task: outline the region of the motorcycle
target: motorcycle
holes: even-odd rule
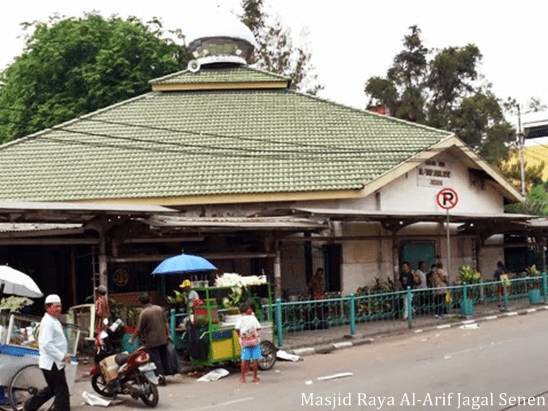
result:
[[[100,334],[101,343],[95,355],[95,364],[90,371],[92,388],[99,394],[108,398],[116,398],[117,394],[129,395],[134,399],[141,399],[148,407],[156,407],[159,401],[159,395],[157,387],[158,380],[154,373],[156,366],[150,361],[150,357],[145,348],[141,347],[131,354],[124,352],[120,353],[118,343],[124,334],[124,326],[122,320],[118,320]]]

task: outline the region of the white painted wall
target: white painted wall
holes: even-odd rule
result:
[[[378,190],[380,194],[373,194],[363,199],[314,202],[305,204],[307,208],[326,208],[369,211],[412,212],[434,213],[445,212],[436,202],[436,195],[442,187],[449,187],[455,190],[459,197],[458,204],[450,212],[473,214],[502,213],[504,200],[501,194],[489,183],[482,184],[472,179],[468,168],[459,156],[453,157],[446,153],[435,158],[428,165],[424,163]],[[364,236],[363,240],[349,241],[343,242],[343,262],[341,270],[342,292],[348,294],[365,285],[372,285],[376,278],[384,279],[400,271],[393,268],[391,233],[382,229],[378,223],[342,223],[340,231],[340,236]],[[436,253],[446,269],[448,265],[446,231],[443,223],[422,223],[407,227],[398,232],[398,245],[407,239],[434,241]],[[456,282],[457,269],[464,264],[474,264],[474,241],[472,237],[451,237],[451,253],[450,282]],[[504,259],[503,247],[481,248],[480,257],[480,270],[485,278],[491,278],[496,262]],[[434,171],[441,170],[443,176],[430,178],[439,185],[430,185],[429,177],[424,175],[427,167]],[[502,237],[490,239],[492,244],[502,244]],[[451,225],[451,230],[455,235],[456,225]],[[367,236],[375,237],[368,241]]]
[[[419,169],[429,168],[423,164],[419,164],[416,168],[388,184],[379,190],[381,197],[381,211],[401,211],[430,213],[444,211],[436,202],[436,195],[442,188],[449,187],[457,192],[459,199],[457,205],[451,211],[461,213],[481,214],[486,213],[503,213],[503,197],[489,184],[484,184],[482,188],[478,183],[473,187],[468,168],[457,157],[440,156],[433,160],[438,161],[443,161],[448,167],[450,178],[431,178],[441,185],[434,186],[425,186],[425,178],[419,174]]]

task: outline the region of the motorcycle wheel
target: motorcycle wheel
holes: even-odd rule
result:
[[[103,375],[99,373],[92,376],[91,383],[93,389],[99,394],[104,397],[110,398],[115,396],[114,394],[106,390],[106,386],[107,384],[105,380]]]
[[[276,348],[272,342],[268,341],[263,341],[260,343],[262,358],[258,364],[260,370],[270,370],[273,366],[276,360]]]
[[[156,407],[159,401],[159,395],[157,387],[147,378],[143,375],[140,375],[139,382],[143,389],[143,392],[140,397],[144,404],[150,407]]]

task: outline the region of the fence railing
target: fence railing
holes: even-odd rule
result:
[[[463,316],[469,317],[474,316],[476,308],[483,307],[504,310],[509,310],[510,304],[523,307],[547,301],[547,274],[535,277],[515,278],[508,283],[497,281],[448,286],[444,288],[424,288],[385,292],[373,292],[362,295],[352,295],[315,300],[284,302],[278,299],[270,310],[267,303],[261,307],[263,314],[267,320],[274,322],[278,346],[283,346],[285,338],[293,333],[327,329],[336,326],[349,326],[340,328],[342,333],[356,334],[358,324],[366,325],[381,322],[400,322],[405,319],[408,327],[412,327],[415,322],[426,317]],[[187,314],[171,310],[170,325],[173,340],[177,346],[176,327]],[[224,314],[224,310],[219,310],[219,317]],[[271,311],[273,318],[267,317]]]
[[[289,302],[276,301],[274,312],[276,331],[279,346],[283,346],[285,337],[293,332],[322,329],[326,329],[337,325],[348,325],[344,333],[356,334],[356,325],[360,323],[369,323],[407,320],[407,324],[410,328],[416,320],[426,317],[442,317],[450,315],[473,316],[477,306],[490,306],[495,309],[508,310],[510,303],[514,304],[519,303],[524,306],[547,301],[547,275],[542,276],[511,279],[510,285],[497,281],[448,286],[442,289],[430,288],[374,293],[359,296],[351,294],[345,297],[330,298],[322,300]]]

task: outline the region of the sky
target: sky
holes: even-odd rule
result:
[[[326,87],[318,96],[349,106],[363,109],[368,101],[363,91],[367,79],[373,76],[385,76],[396,54],[403,49],[402,39],[412,25],[418,25],[422,32],[423,44],[428,48],[462,47],[470,43],[476,44],[484,57],[479,71],[491,85],[494,94],[503,100],[513,96],[523,107],[534,97],[548,105],[548,26],[545,0],[394,0],[388,1],[354,0],[265,0],[267,13],[279,15],[284,25],[290,28],[296,41],[301,41],[300,32],[307,30],[306,43],[312,54],[319,82]],[[37,20],[45,21],[55,13],[65,16],[81,17],[84,12],[95,11],[106,17],[116,14],[122,17],[132,15],[146,21],[154,17],[162,18],[165,30],[180,28],[185,34],[194,24],[207,24],[207,14],[218,5],[232,12],[240,13],[240,0],[191,0],[138,2],[123,0],[18,0],[4,3],[0,15],[0,71],[10,64],[23,50],[22,29],[19,23]]]

